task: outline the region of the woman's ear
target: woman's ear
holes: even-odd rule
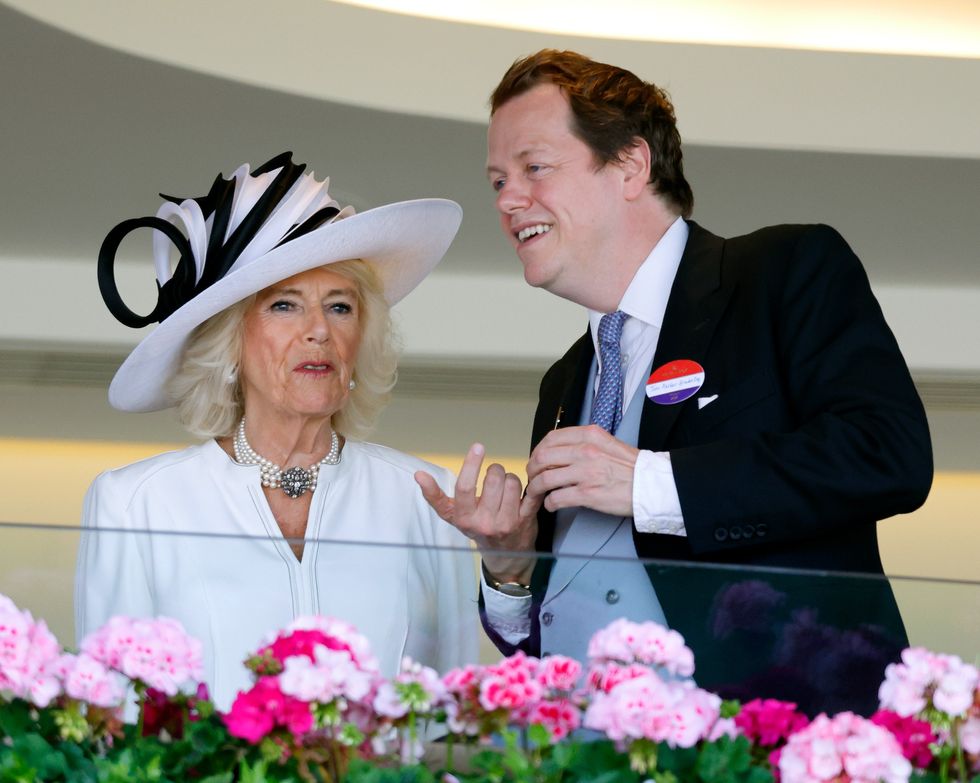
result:
[[[620,162],[624,175],[624,195],[631,200],[640,196],[645,192],[650,192],[649,185],[651,166],[651,153],[648,143],[644,139],[637,137],[634,144],[622,151]]]

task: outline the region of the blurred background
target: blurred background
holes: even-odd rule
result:
[[[543,47],[569,48],[628,68],[668,89],[676,105],[698,223],[724,236],[779,222],[827,222],[841,231],[861,258],[926,404],[934,442],[936,478],[931,497],[921,511],[880,524],[883,558],[890,575],[976,580],[980,574],[980,339],[980,6],[973,0],[863,0],[804,2],[699,0],[675,1],[417,3],[347,3],[310,0],[256,2],[0,1],[0,402],[0,521],[76,525],[85,488],[98,472],[189,441],[170,413],[127,415],[108,408],[105,391],[114,370],[142,334],[114,322],[101,303],[94,264],[104,233],[123,219],[155,213],[161,193],[202,196],[219,170],[228,176],[242,161],[258,165],[285,149],[330,181],[333,197],[358,209],[423,195],[455,198],[466,213],[460,233],[444,262],[396,311],[405,347],[395,399],[373,439],[455,468],[474,439],[512,470],[523,471],[538,379],[587,324],[579,308],[524,285],[519,263],[499,231],[484,170],[488,95],[512,60]],[[148,311],[155,299],[147,231],[126,241],[118,271],[123,293],[136,311]],[[48,552],[69,570],[74,552]]]

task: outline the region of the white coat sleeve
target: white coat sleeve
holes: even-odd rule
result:
[[[470,663],[478,663],[480,628],[477,595],[476,559],[469,539],[442,519],[429,508],[433,529],[438,531],[435,543],[440,547],[450,547],[436,551],[438,582],[437,586],[439,637],[438,670],[442,674],[450,669]],[[437,474],[442,489],[450,496],[453,492],[455,478],[449,471]]]
[[[111,471],[98,476],[87,492],[84,503],[74,591],[76,643],[80,643],[87,634],[97,629],[113,616],[150,617],[156,614],[149,584],[148,562],[151,545],[148,533],[133,529],[134,523],[129,507],[130,495],[125,486]]]

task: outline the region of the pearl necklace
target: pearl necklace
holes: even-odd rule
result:
[[[305,469],[295,466],[283,471],[281,467],[259,455],[248,443],[245,433],[245,420],[243,416],[233,441],[233,445],[236,462],[245,465],[260,465],[261,486],[269,488],[281,488],[289,498],[298,498],[308,490],[312,492],[316,487],[319,470],[322,465],[337,465],[340,461],[340,444],[336,432],[331,432],[331,448],[325,458]]]

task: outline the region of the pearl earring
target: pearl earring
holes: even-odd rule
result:
[[[349,390],[353,391],[356,387],[356,381],[352,378],[349,382]]]

